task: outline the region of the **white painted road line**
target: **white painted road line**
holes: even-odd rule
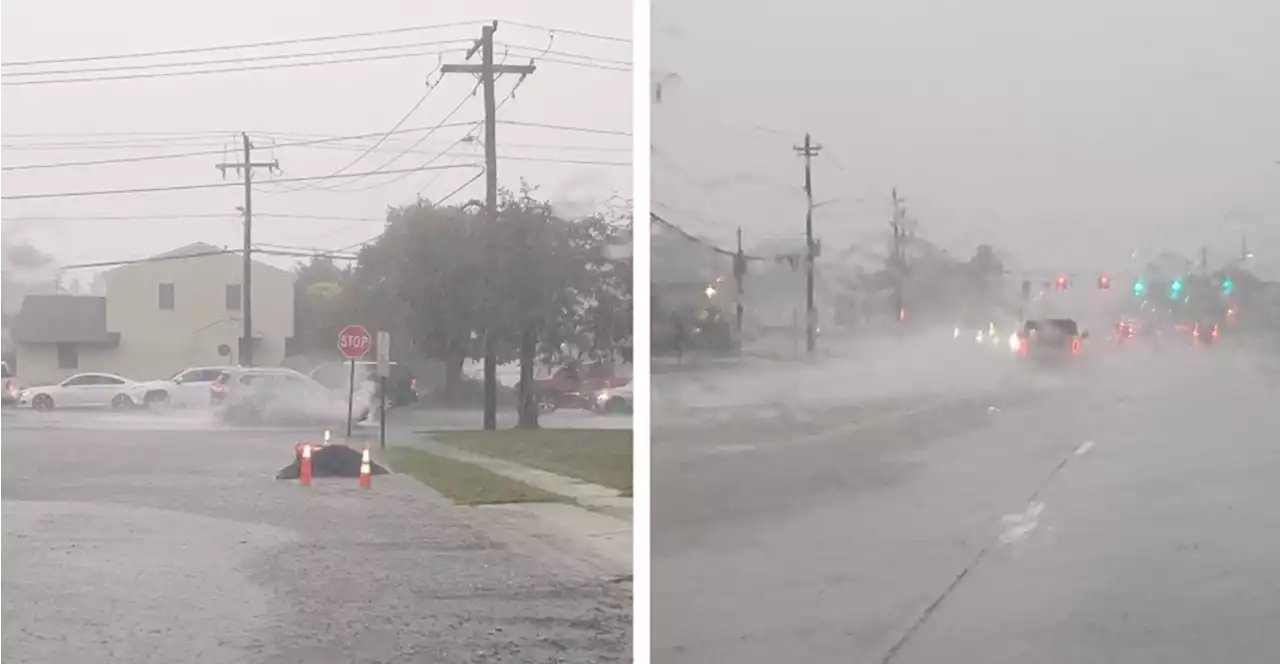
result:
[[[1038,518],[1045,508],[1045,503],[1033,500],[1028,506],[1024,513],[1004,515],[1001,520],[1005,526],[1005,530],[1000,537],[1000,541],[1005,544],[1013,544],[1025,539],[1028,534],[1037,527],[1039,522]]]
[[[1075,456],[1081,456],[1085,454],[1091,450],[1095,445],[1095,441],[1084,441],[1075,451]]]

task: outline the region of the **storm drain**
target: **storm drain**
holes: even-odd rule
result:
[[[330,477],[343,478],[359,478],[362,455],[361,451],[340,444],[313,447],[311,452],[312,476],[318,478]],[[295,458],[291,464],[281,469],[276,475],[276,479],[298,480],[300,475],[302,455],[300,448],[295,452]],[[371,463],[371,475],[384,475],[390,472],[376,463]]]

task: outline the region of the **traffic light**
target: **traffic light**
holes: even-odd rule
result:
[[[1057,290],[1061,291],[1066,290],[1067,286],[1067,276],[1058,276],[1055,282],[1055,286]]]
[[[1145,293],[1146,287],[1145,283],[1140,279],[1135,280],[1133,287],[1133,293],[1135,297],[1141,297]]]
[[[1098,288],[1102,290],[1109,290],[1110,284],[1109,277],[1103,275],[1098,278]]]
[[[1176,299],[1181,296],[1183,285],[1181,279],[1177,279],[1172,282],[1170,289],[1170,299]]]
[[[1222,283],[1222,294],[1229,296],[1232,294],[1234,285],[1232,280],[1230,278],[1226,278]]]

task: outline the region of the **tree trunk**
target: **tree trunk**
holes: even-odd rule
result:
[[[534,391],[534,364],[536,360],[537,332],[537,326],[532,322],[526,322],[521,332],[520,355],[520,375],[519,412],[518,429],[535,429],[539,428],[538,418],[539,414],[538,402]]]

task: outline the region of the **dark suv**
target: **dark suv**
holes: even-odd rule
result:
[[[1088,338],[1088,331],[1081,332],[1075,320],[1063,318],[1031,320],[1026,321],[1018,335],[1019,343],[1018,351],[1021,355],[1040,360],[1051,360],[1075,356],[1081,353],[1083,340]]]

